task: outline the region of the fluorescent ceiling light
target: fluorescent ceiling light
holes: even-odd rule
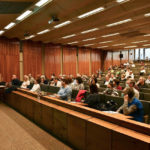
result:
[[[146,36],[150,36],[150,34],[145,34],[147,35],[143,35]]]
[[[105,25],[108,27],[110,27],[122,24],[132,21],[132,19],[127,19],[125,20],[119,21],[111,24]]]
[[[86,41],[95,40],[97,38],[91,38],[87,39],[81,41]]]
[[[17,18],[15,19],[18,20],[20,20],[18,21],[22,20],[28,16],[33,12],[29,10],[26,11]]]
[[[143,16],[148,17],[150,16],[150,13],[148,13]]]
[[[6,31],[1,30],[0,31],[0,35],[1,35]]]
[[[138,46],[126,46],[128,47],[123,47],[126,48],[133,48]]]
[[[32,35],[25,38],[26,39],[30,39],[36,36],[34,35]]]
[[[96,31],[100,29],[98,28],[95,28],[81,32],[81,34],[83,34]]]
[[[53,0],[49,0],[51,1],[48,0],[41,0],[34,5],[40,7],[45,4],[49,1],[50,2]]]
[[[51,30],[48,29],[44,30],[40,32],[36,33],[40,35],[41,34],[42,34],[46,33],[50,31]]]
[[[147,42],[149,40],[142,40],[144,41],[140,41],[130,42],[133,43],[138,43]]]
[[[83,45],[86,46],[91,46],[95,44],[85,44],[87,45]]]
[[[70,38],[76,36],[76,34],[71,34],[73,35],[69,35],[61,38],[64,38],[62,39]]]
[[[142,45],[145,46],[150,46],[150,44],[144,44],[146,45]]]
[[[104,7],[100,7],[98,8],[83,14],[77,17],[79,18],[79,19],[87,17],[95,14],[100,12],[104,10]]]
[[[106,41],[102,42],[98,42],[101,44],[108,43],[114,42],[112,41]]]
[[[15,23],[13,22],[12,22],[5,27],[3,28],[5,29],[9,29],[13,27],[14,25],[15,27]]]
[[[112,34],[104,35],[101,37],[109,37],[119,35],[119,33],[114,33]]]
[[[105,48],[109,46],[100,46],[102,47],[97,47],[100,48]]]
[[[74,44],[78,43],[78,41],[74,41],[74,42],[67,43],[70,44]]]
[[[111,46],[116,46],[127,45],[124,43],[120,43],[122,44],[115,44]]]
[[[116,2],[120,3],[124,3],[129,1],[131,0],[116,0]]]
[[[66,21],[62,23],[55,26],[54,27],[54,28],[58,28],[62,27],[71,23],[71,21]]]

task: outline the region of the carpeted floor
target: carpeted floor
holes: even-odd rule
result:
[[[0,150],[71,150],[71,148],[66,145],[40,128],[36,125],[17,112],[12,109],[6,105],[0,102]]]

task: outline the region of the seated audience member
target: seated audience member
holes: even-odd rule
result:
[[[132,71],[131,70],[128,77],[132,78],[133,79],[134,79],[134,75]]]
[[[31,74],[32,73],[28,74],[29,80],[32,85],[34,83],[34,79]]]
[[[110,81],[109,75],[106,75],[105,78],[104,85],[108,85]]]
[[[121,81],[126,81],[125,74],[121,74]]]
[[[145,82],[146,84],[150,84],[150,74]]]
[[[115,78],[114,74],[111,74],[110,79],[110,81],[113,81]]]
[[[96,78],[92,79],[92,81],[90,83],[90,92],[91,94],[98,93],[98,87],[96,83],[97,83],[97,79]]]
[[[146,73],[146,71],[144,67],[141,67],[140,74],[141,75],[147,74]]]
[[[114,88],[118,90],[122,90],[122,87],[120,85],[120,81],[118,79],[114,79],[113,82]]]
[[[143,122],[144,112],[142,103],[136,98],[134,96],[135,94],[133,88],[127,87],[129,88],[125,88],[123,91],[124,95],[124,103],[117,111],[117,112],[121,112],[122,110],[123,114],[128,115],[133,117],[133,120],[140,121],[138,122]]]
[[[107,85],[107,89],[102,93],[105,94],[113,96],[119,96],[119,94],[116,89],[115,89],[112,81],[109,81],[111,82]]]
[[[126,82],[126,87],[134,88],[133,89],[135,94],[134,97],[137,97],[135,98],[139,99],[139,91],[137,90],[139,90],[137,86],[135,84],[135,80],[133,79],[128,79]]]
[[[144,77],[140,77],[138,82],[135,84],[138,86],[139,90],[142,88],[148,88],[148,86],[145,82],[145,78]]]
[[[130,74],[130,68],[127,67],[127,69],[125,73],[125,78],[127,79]]]
[[[44,84],[48,84],[48,80],[46,79],[45,75],[41,75],[41,83]]]
[[[21,88],[25,88],[26,90],[27,86],[31,85],[30,84],[29,77],[26,75],[24,75],[24,80],[21,86]]]
[[[38,93],[40,90],[40,86],[41,80],[39,79],[35,80],[34,79],[34,84],[31,90],[29,91],[36,92]]]
[[[55,97],[63,100],[68,100],[68,97],[71,97],[72,91],[71,87],[68,85],[68,79],[62,79],[61,83],[62,85],[60,89],[57,94],[54,94]]]
[[[61,87],[61,82],[58,78],[54,78],[54,86]]]
[[[77,77],[76,80],[76,82],[72,84],[72,89],[79,90],[84,90],[84,85],[81,77]]]

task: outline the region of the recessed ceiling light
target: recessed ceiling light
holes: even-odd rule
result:
[[[102,41],[104,42],[99,42],[100,44],[109,43],[114,42],[112,41]]]
[[[87,39],[81,41],[86,41],[95,40],[97,38],[91,38]]]
[[[12,22],[5,27],[3,28],[5,29],[9,29],[13,27],[14,25],[15,27],[15,23],[13,22]]]
[[[145,46],[150,46],[150,44],[144,44],[146,45],[142,45]]]
[[[109,37],[119,35],[119,33],[114,33],[112,34],[104,35],[101,37]]]
[[[132,21],[132,19],[127,19],[125,20],[119,21],[111,24],[105,25],[108,27],[110,27],[122,24]]]
[[[33,12],[29,10],[26,11],[18,17],[15,19],[21,21],[22,20],[28,16]]]
[[[102,47],[97,47],[100,48],[105,48],[109,46],[100,46]]]
[[[111,46],[116,46],[127,45],[124,43],[120,43],[122,44],[115,44]]]
[[[100,12],[104,10],[104,7],[100,7],[98,8],[83,14],[77,17],[79,18],[79,19],[87,17],[95,14]]]
[[[1,35],[6,31],[1,30],[0,31],[0,35]]]
[[[96,44],[85,44],[87,45],[83,45],[86,46],[91,46]]]
[[[117,3],[124,3],[129,1],[131,0],[116,0]]]
[[[58,28],[62,27],[71,23],[71,21],[66,21],[62,23],[55,26],[54,27],[54,28]]]
[[[32,35],[25,38],[26,39],[30,39],[36,36],[34,35]]]
[[[35,6],[40,7],[48,2],[51,2],[53,0],[41,0],[35,4]]]
[[[50,31],[50,29],[45,29],[47,30],[44,30],[40,32],[36,33],[38,34],[42,34],[46,33]]]
[[[74,44],[78,43],[78,41],[74,41],[74,42],[67,43],[70,44]]]
[[[126,46],[128,47],[123,47],[126,48],[133,48],[138,46]]]
[[[143,16],[148,17],[150,16],[150,13],[148,13]]]
[[[143,35],[146,36],[150,36],[150,34],[145,34],[147,35]]]
[[[142,40],[144,41],[140,41],[130,42],[133,43],[141,43],[149,41],[147,40]]]
[[[81,34],[83,34],[96,31],[100,29],[98,28],[95,28],[81,32]]]
[[[71,34],[73,35],[70,35],[62,37],[63,39],[70,38],[76,36],[76,34]]]

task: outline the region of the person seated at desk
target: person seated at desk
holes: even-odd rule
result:
[[[128,87],[123,90],[124,96],[124,104],[116,111],[119,112],[123,112],[124,115],[128,115],[133,117],[133,120],[140,121],[138,122],[143,122],[144,112],[142,103],[136,98],[135,98],[134,94],[135,95],[133,88],[129,87]]]
[[[24,75],[24,80],[21,86],[21,88],[22,88],[26,89],[28,85],[29,87],[30,84],[29,77],[26,75]]]
[[[29,91],[34,92],[39,92],[40,90],[40,86],[41,80],[39,79],[35,80],[34,79],[34,84],[31,90]]]
[[[62,84],[62,86],[56,95],[55,93],[54,96],[59,99],[66,100],[68,100],[68,97],[71,97],[72,91],[72,90],[68,84],[68,79],[62,79],[61,86]]]
[[[118,79],[114,79],[113,82],[113,86],[114,84],[115,89],[120,90],[122,90],[122,87],[120,85],[120,81]]]
[[[142,66],[140,71],[140,75],[145,75],[146,74],[146,70],[145,70],[144,66]]]
[[[146,84],[150,84],[150,74],[145,82]]]
[[[77,77],[75,82],[73,83],[72,84],[72,89],[79,90],[84,90],[84,85],[81,77]]]
[[[145,82],[145,78],[144,77],[140,77],[138,82],[135,84],[138,86],[139,90],[142,88],[148,88],[148,86]]]

